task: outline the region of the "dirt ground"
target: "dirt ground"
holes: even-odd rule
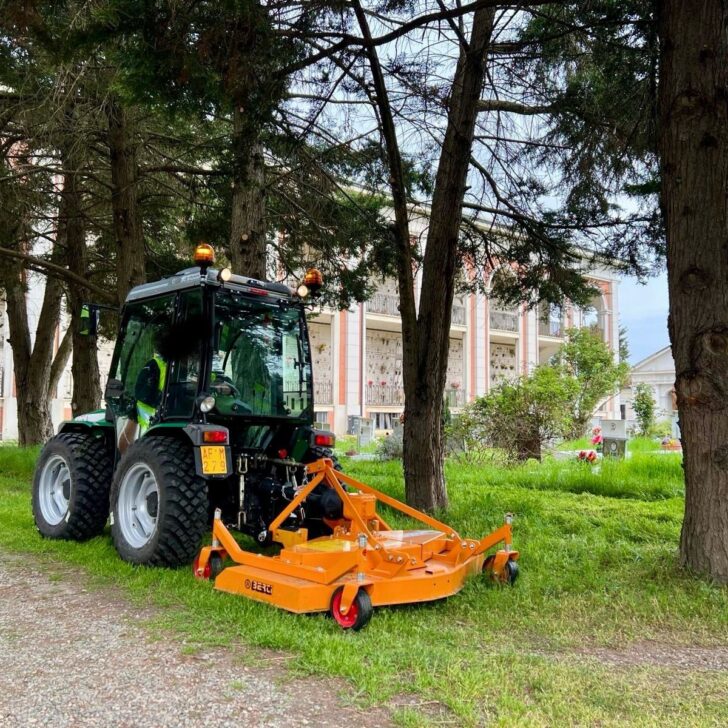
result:
[[[414,708],[439,725],[457,725],[455,717],[438,701],[420,702],[417,696],[402,696],[387,706],[362,711],[346,700],[347,684],[342,680],[294,677],[286,666],[292,655],[242,646],[202,649],[185,645],[178,635],[152,633],[147,623],[156,613],[134,607],[120,592],[108,587],[87,588],[84,579],[62,564],[44,563],[33,569],[22,556],[0,553],[0,728],[22,726],[146,728],[213,726],[356,726],[367,728],[392,726],[391,711],[398,707]],[[645,665],[684,671],[728,670],[728,647],[690,647],[643,641],[621,650],[591,647],[560,653],[531,651],[541,657],[559,661],[608,665],[620,670]]]
[[[346,703],[342,696],[346,684],[340,681],[295,678],[285,669],[286,655],[244,648],[189,650],[170,634],[154,641],[143,622],[152,615],[136,609],[111,589],[89,589],[71,574],[45,569],[41,572],[25,564],[20,557],[0,553],[0,726],[53,726],[57,728],[81,728],[87,726],[139,727],[216,726],[329,726],[352,725],[374,728],[392,725],[386,709],[362,711]]]

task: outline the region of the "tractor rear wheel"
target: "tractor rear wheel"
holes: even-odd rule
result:
[[[103,531],[109,512],[109,491],[112,478],[113,464],[109,449],[104,438],[85,432],[60,433],[48,441],[41,452],[35,471],[32,492],[32,508],[36,527],[43,537],[81,541],[95,537]]]
[[[189,443],[169,437],[149,437],[136,441],[126,452],[116,470],[111,491],[112,523],[112,538],[117,551],[124,560],[135,564],[174,567],[192,563],[208,527],[208,494],[205,480],[196,475],[193,453]]]

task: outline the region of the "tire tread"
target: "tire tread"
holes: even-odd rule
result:
[[[128,451],[118,469],[112,490],[112,504],[115,509],[122,476],[126,468],[124,460],[138,461],[142,458],[157,470],[164,482],[160,487],[160,497],[165,499],[164,507],[160,500],[160,512],[164,509],[165,517],[158,521],[158,529],[151,554],[138,559],[127,555],[123,538],[116,528],[112,528],[112,534],[115,545],[121,556],[127,560],[152,566],[177,567],[190,564],[196,555],[208,526],[208,499],[206,482],[196,474],[191,444],[171,437],[149,437],[135,443]]]
[[[53,537],[67,540],[84,541],[101,534],[107,521],[109,510],[109,493],[113,470],[113,460],[103,437],[83,432],[67,432],[58,434],[46,443],[45,449],[59,444],[68,451],[72,480],[72,502],[69,506],[69,516],[61,533]],[[40,528],[36,519],[36,525],[44,536],[48,536]]]

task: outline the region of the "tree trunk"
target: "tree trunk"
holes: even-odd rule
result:
[[[539,433],[535,432],[526,437],[523,438],[519,443],[517,458],[520,461],[526,461],[530,459],[535,459],[541,462],[542,454],[542,441]]]
[[[404,366],[405,410],[404,449],[404,466],[407,502],[417,507],[429,510],[447,507],[447,494],[443,468],[444,454],[442,419],[443,399],[446,382],[451,316],[456,278],[460,265],[458,246],[463,202],[480,96],[485,74],[486,52],[493,28],[494,9],[486,8],[474,12],[472,31],[467,50],[461,50],[452,85],[447,126],[436,177],[423,266],[423,275],[417,327],[416,377],[407,376],[412,369]]]
[[[107,104],[106,109],[108,121],[108,140],[110,157],[112,190],[111,198],[114,230],[117,248],[117,291],[120,304],[124,301],[130,288],[146,281],[145,262],[145,252],[141,210],[139,205],[138,156],[137,144],[134,138],[133,127],[129,112],[113,97]]]
[[[53,393],[50,389],[55,335],[59,323],[62,292],[61,286],[57,279],[47,277],[44,297],[32,349],[26,297],[26,288],[20,266],[14,264],[4,277],[6,292],[7,312],[10,335],[9,342],[13,349],[13,358],[17,397],[17,410],[19,437],[19,445],[26,446],[44,443],[53,433],[51,414],[51,398]]]
[[[266,280],[265,180],[265,169],[263,149],[259,142],[250,142],[244,117],[239,105],[236,106],[233,116],[234,178],[232,198],[229,245],[233,272],[261,280]]]
[[[74,284],[68,283],[68,303],[71,314],[72,350],[72,377],[73,381],[72,408],[73,417],[99,409],[101,396],[96,336],[81,335],[81,312],[85,297],[82,289]],[[84,278],[88,276],[85,228],[82,207],[82,194],[78,172],[81,167],[81,161],[77,145],[70,144],[63,152],[64,175],[59,212],[59,236],[61,229],[65,243],[68,269]]]
[[[486,51],[493,28],[494,12],[493,8],[482,8],[474,12],[472,32],[467,49],[461,51],[453,79],[446,132],[437,173],[423,268],[424,273],[418,314],[415,306],[413,272],[414,252],[410,239],[406,189],[402,160],[384,75],[361,3],[355,2],[354,7],[369,59],[389,171],[395,221],[393,231],[398,277],[403,350],[403,381],[405,393],[405,416],[403,439],[403,459],[407,502],[417,508],[430,511],[448,506],[444,471],[443,402],[446,381],[451,313],[456,275],[459,266],[458,243],[466,179],[469,167],[479,100],[485,75]]]
[[[728,583],[728,310],[726,241],[728,233],[728,39],[728,6],[722,0],[698,0],[688,3],[677,0],[664,0],[660,5],[661,52],[659,94],[659,136],[662,176],[662,202],[666,225],[670,308],[669,329],[676,370],[676,388],[683,448],[686,494],[680,549],[682,565],[722,583]]]

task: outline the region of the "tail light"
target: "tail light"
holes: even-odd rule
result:
[[[335,444],[335,435],[332,433],[324,431],[314,431],[312,439],[314,446],[332,448]]]
[[[228,432],[224,430],[207,430],[202,433],[202,438],[203,442],[208,443],[223,444],[227,444],[228,440]]]

